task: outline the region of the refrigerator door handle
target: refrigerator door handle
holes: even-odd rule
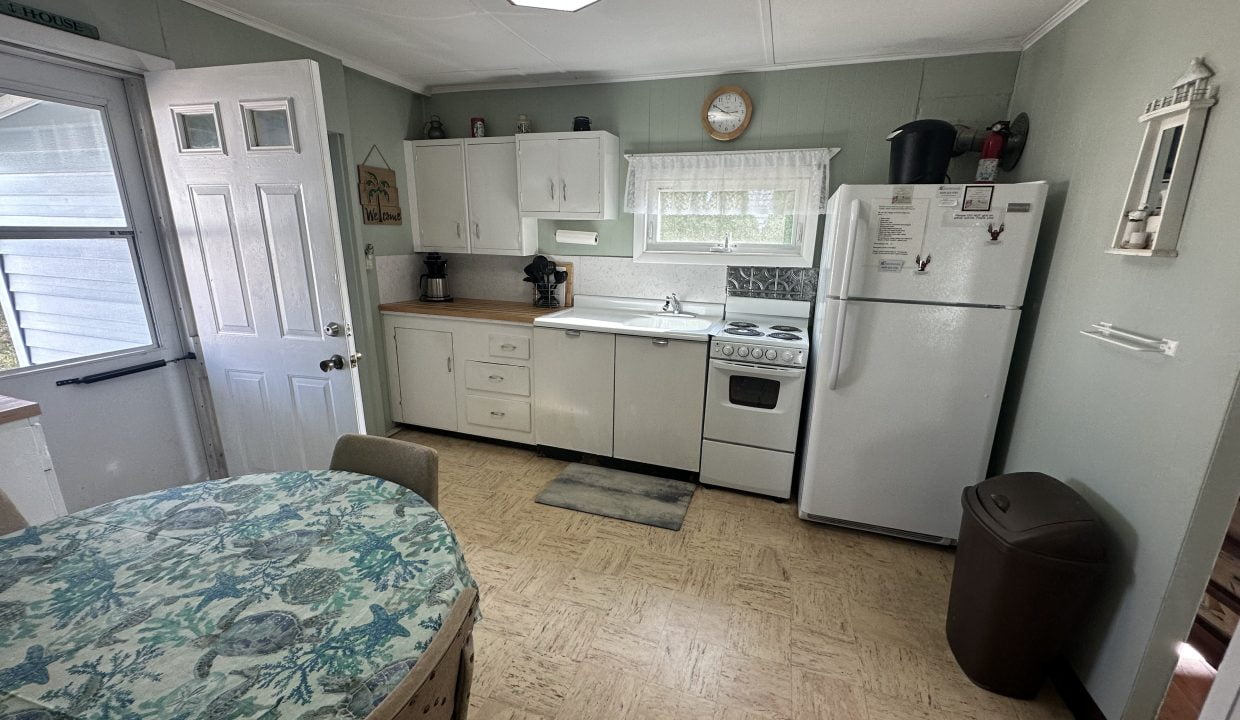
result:
[[[836,390],[842,361],[841,357],[844,341],[844,334],[852,268],[860,219],[861,205],[860,200],[854,199],[850,206],[849,228],[844,257],[838,308],[834,325],[833,349],[829,368],[827,385],[829,390]]]

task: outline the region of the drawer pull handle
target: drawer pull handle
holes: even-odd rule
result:
[[[504,412],[496,411],[490,411],[490,415],[496,417],[504,417],[505,413]]]
[[[652,344],[656,346],[665,346],[669,345],[669,339],[653,339]]]
[[[500,346],[501,350],[509,351],[513,351],[517,349],[516,345],[509,343],[507,343]]]
[[[499,375],[491,375],[487,378],[492,382],[502,382],[504,378]]]
[[[566,337],[578,337],[582,334],[580,330],[574,330],[570,329],[565,331]]]

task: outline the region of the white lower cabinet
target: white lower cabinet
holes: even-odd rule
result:
[[[632,336],[617,336],[615,349],[614,458],[694,471],[699,470],[707,360],[707,343]]]
[[[529,326],[518,324],[385,312],[384,317],[393,417],[397,422],[697,472],[700,468],[708,343]]]
[[[531,394],[534,372],[530,358],[531,329],[517,324],[440,318],[401,313],[384,313],[392,416],[398,422],[529,444],[534,442]]]
[[[606,456],[612,455],[614,373],[616,337],[612,334],[537,327],[533,330],[536,367],[534,387],[536,436],[538,444]]]
[[[455,373],[451,332],[398,327],[393,332],[396,360],[395,371],[399,404],[393,411],[400,421],[421,426],[451,430],[457,430],[457,411]]]

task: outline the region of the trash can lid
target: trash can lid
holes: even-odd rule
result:
[[[1059,559],[1088,562],[1101,562],[1105,560],[1104,530],[1101,520],[1084,498],[1069,486],[1054,478],[1038,472],[1023,472],[995,476],[975,485],[967,495],[975,515],[1005,543],[1024,550]]]

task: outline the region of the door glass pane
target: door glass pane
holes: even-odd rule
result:
[[[128,227],[114,167],[102,110],[9,94],[0,94],[0,227]]]
[[[0,370],[34,366],[152,345],[152,339],[140,286],[135,271],[129,236],[105,236],[73,238],[0,239]]]
[[[184,140],[184,150],[207,150],[220,148],[219,132],[214,112],[207,113],[178,113],[178,117],[182,127],[182,136]]]
[[[289,116],[288,105],[284,100],[271,103],[245,105],[245,111],[249,128],[248,138],[252,149],[286,149],[294,147]]]

